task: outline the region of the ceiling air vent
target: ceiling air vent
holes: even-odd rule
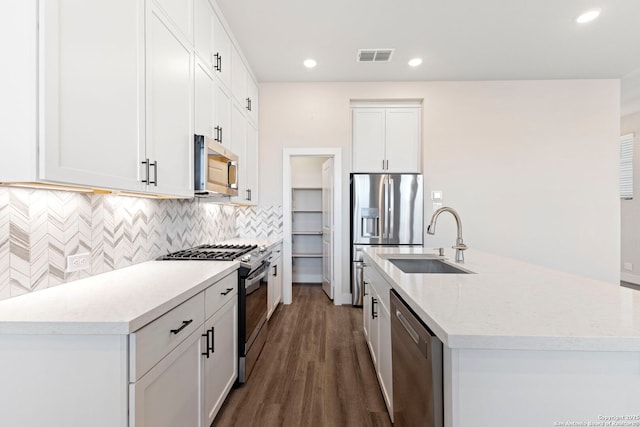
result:
[[[361,49],[358,51],[357,62],[389,62],[395,49]]]

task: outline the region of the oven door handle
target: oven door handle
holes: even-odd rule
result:
[[[260,268],[256,270],[256,272],[245,279],[244,288],[245,286],[246,295],[249,295],[257,290],[261,286],[254,286],[254,284],[258,283],[267,276],[269,269],[269,262],[265,262]]]

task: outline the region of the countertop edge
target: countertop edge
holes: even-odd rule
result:
[[[435,319],[431,316],[391,277],[387,273],[377,262],[384,259],[376,254],[369,253],[365,249],[364,258],[369,260],[376,270],[443,343],[443,345],[455,350],[511,350],[534,351],[563,351],[640,352],[640,337],[626,336],[566,336],[532,335],[525,336],[519,335],[470,335],[450,333]]]
[[[135,332],[143,327],[186,301],[201,292],[221,279],[238,270],[239,262],[233,262],[213,275],[178,294],[136,317],[126,320],[85,321],[79,320],[59,321],[53,320],[49,321],[41,320],[30,321],[25,320],[0,321],[0,335],[128,335]]]

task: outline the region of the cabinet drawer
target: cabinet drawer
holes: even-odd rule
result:
[[[204,294],[201,292],[134,333],[130,335],[130,361],[131,365],[130,380],[134,382],[141,377],[193,332],[202,326],[204,322]]]
[[[227,276],[206,289],[204,293],[205,303],[205,319],[207,319],[217,311],[227,302],[233,299],[237,298],[238,274],[236,270],[235,272]]]
[[[389,295],[389,291],[391,287],[373,265],[367,265],[364,270],[364,280],[368,282],[370,287],[371,286],[379,297],[380,302],[388,311],[390,306]]]

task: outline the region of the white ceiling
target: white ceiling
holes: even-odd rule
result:
[[[608,78],[621,78],[640,68],[640,0],[270,0],[216,0],[259,82],[476,80]],[[358,63],[355,59],[360,48],[396,48],[391,63]],[[581,12],[594,7],[602,9],[600,19],[588,24],[576,24],[575,19]],[[407,65],[408,60],[417,55],[425,60],[420,67],[412,68]],[[301,64],[309,56],[317,60],[318,66],[310,71]]]

